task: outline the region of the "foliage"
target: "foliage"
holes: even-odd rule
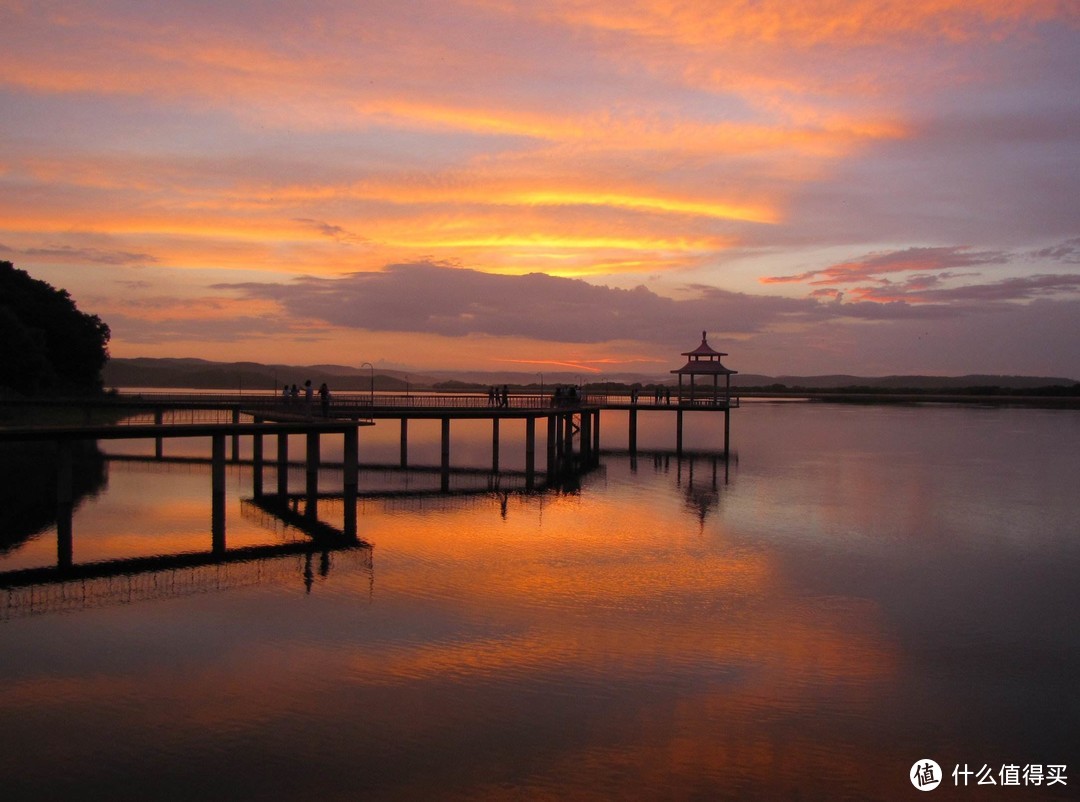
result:
[[[46,391],[79,393],[101,391],[101,372],[108,359],[109,327],[97,316],[80,312],[68,293],[15,268],[11,262],[0,261],[0,390],[30,395]]]

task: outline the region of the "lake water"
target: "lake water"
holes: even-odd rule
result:
[[[523,493],[519,477],[454,476],[453,493],[439,494],[439,475],[362,470],[358,533],[369,547],[179,568],[0,592],[0,799],[206,799],[481,799],[908,799],[918,795],[910,778],[916,761],[935,760],[944,774],[938,799],[1074,799],[1080,782],[1080,482],[1080,415],[1067,411],[971,407],[748,403],[732,413],[732,457],[675,458],[673,415],[641,413],[638,457],[609,452],[577,488]],[[153,443],[101,443],[105,469],[80,500],[73,519],[75,563],[210,549],[210,467],[203,462],[132,460],[153,453]],[[229,467],[226,528],[229,548],[303,541],[298,528],[250,505],[250,466]],[[56,530],[47,524],[4,542],[0,573],[56,563]],[[454,466],[490,464],[490,426],[454,424]],[[398,425],[387,422],[361,432],[361,462],[396,462]],[[704,451],[723,441],[721,416],[688,415],[687,447]],[[438,464],[438,428],[410,425],[410,459]],[[523,426],[503,423],[501,465],[514,471],[524,465]],[[626,416],[604,413],[603,448],[626,449]],[[166,443],[166,456],[208,455],[206,443]],[[320,501],[319,517],[340,526],[341,501]],[[322,490],[340,487],[340,470],[321,476]]]

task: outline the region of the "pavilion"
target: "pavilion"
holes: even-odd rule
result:
[[[682,354],[688,358],[684,366],[671,372],[679,376],[678,399],[679,405],[705,405],[730,407],[730,376],[738,372],[725,367],[719,359],[728,354],[711,349],[707,342],[705,330],[703,331],[701,344],[693,350]],[[684,388],[683,376],[689,376],[689,388]],[[722,375],[726,380],[721,388],[719,379]],[[705,377],[705,382],[700,381],[697,377]],[[709,387],[708,377],[713,377]]]

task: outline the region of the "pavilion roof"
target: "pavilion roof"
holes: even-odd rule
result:
[[[691,359],[682,367],[670,372],[676,374],[715,375],[730,375],[739,372],[726,368],[718,359],[712,360],[697,360]]]
[[[729,355],[726,353],[716,351],[709,346],[706,337],[707,332],[703,331],[701,344],[693,350],[688,352],[684,352],[681,354],[692,358],[697,357],[699,358],[704,356],[709,357],[719,357]]]

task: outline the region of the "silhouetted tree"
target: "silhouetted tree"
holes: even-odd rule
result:
[[[0,388],[10,389],[22,394],[31,394],[42,391],[83,392],[99,391],[102,387],[101,372],[108,359],[109,327],[97,316],[80,312],[66,290],[58,289],[15,268],[11,262],[0,261]]]

